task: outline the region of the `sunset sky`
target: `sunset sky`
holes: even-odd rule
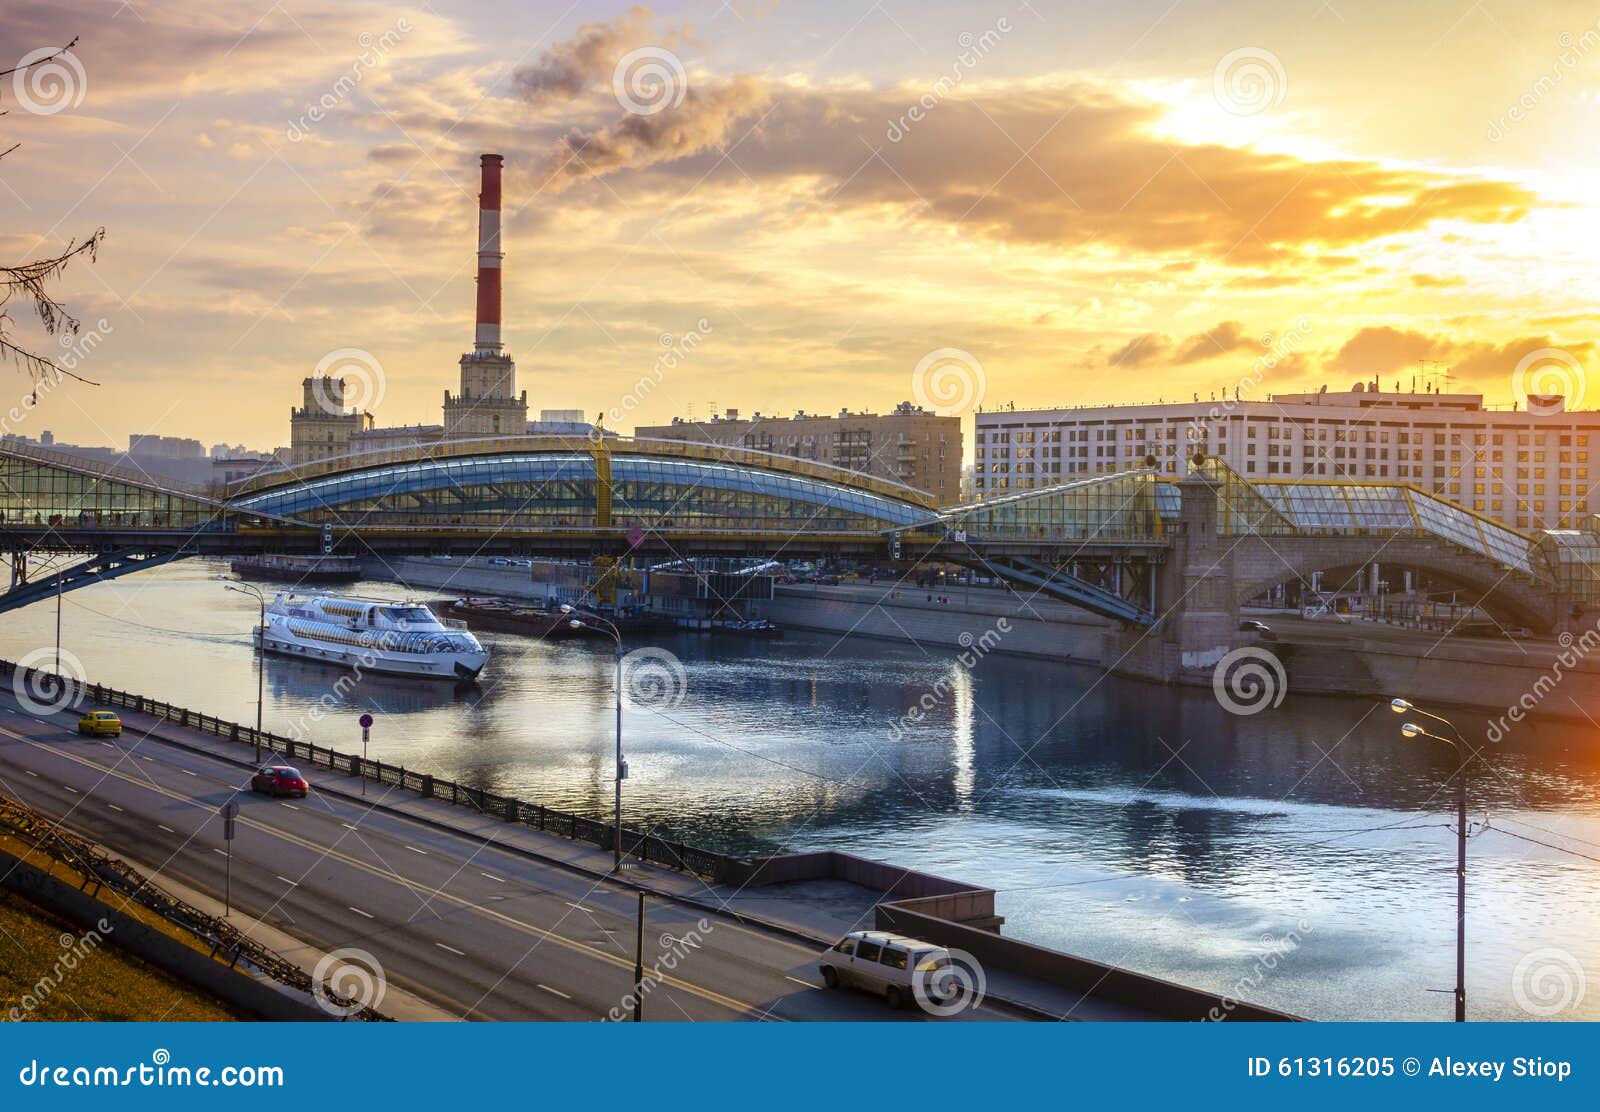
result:
[[[917,395],[912,372],[930,350],[959,348],[981,366],[984,407],[1204,398],[1241,380],[1272,337],[1298,326],[1310,342],[1267,375],[1257,393],[1412,379],[1422,359],[1452,365],[1452,384],[1510,404],[1517,361],[1552,346],[1593,367],[1600,242],[1600,8],[1576,3],[1497,0],[1056,3],[970,2],[609,4],[450,0],[414,5],[246,0],[4,0],[0,68],[79,35],[73,69],[31,91],[0,81],[0,148],[21,143],[0,165],[0,259],[38,258],[105,226],[99,261],[71,268],[57,289],[88,328],[109,327],[77,370],[103,385],[64,385],[12,432],[124,448],[130,431],[284,445],[300,379],[335,349],[367,350],[384,369],[379,424],[433,422],[471,339],[478,152],[506,155],[505,330],[532,408],[613,409],[650,372],[664,341],[709,324],[702,347],[648,392],[623,428],[733,406],[748,411],[884,409]],[[624,104],[662,89],[613,85],[621,58],[642,49],[645,63],[667,61],[665,102]],[[13,339],[61,352],[22,303],[12,302]],[[29,379],[6,366],[16,398]]]

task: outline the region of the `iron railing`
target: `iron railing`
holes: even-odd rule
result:
[[[152,715],[173,724],[253,749],[256,745],[276,757],[356,777],[468,809],[484,815],[609,849],[614,845],[616,824],[550,807],[304,741],[264,731],[258,735],[254,727],[100,684],[93,684],[0,659],[0,676],[9,676],[33,690],[53,690],[70,696],[64,707],[89,703]],[[625,827],[622,831],[623,856],[717,881],[747,875],[750,865],[740,859]]]

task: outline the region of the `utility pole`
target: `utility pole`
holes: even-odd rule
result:
[[[1396,713],[1414,712],[1444,724],[1454,734],[1454,738],[1432,733],[1412,722],[1405,723],[1400,730],[1406,738],[1424,737],[1452,746],[1456,751],[1457,821],[1457,883],[1456,950],[1455,1022],[1466,1022],[1465,965],[1465,921],[1467,833],[1467,779],[1468,757],[1466,741],[1459,730],[1449,719],[1421,708],[1403,698],[1393,698],[1389,704]]]
[[[1456,954],[1457,973],[1455,993],[1455,1022],[1466,1022],[1465,971],[1465,912],[1467,861],[1467,757],[1464,743],[1459,743],[1454,747],[1457,755],[1457,822],[1458,862]]]
[[[362,764],[361,793],[364,798],[367,794],[368,762],[368,746],[373,717],[370,713],[363,713],[359,720],[362,732]]]
[[[638,898],[634,997],[635,1003],[633,1018],[636,1022],[642,1021],[643,1001],[643,959],[645,924],[645,894],[640,890]]]
[[[224,838],[226,844],[225,887],[225,919],[231,915],[231,849],[236,831],[236,818],[238,811],[238,803],[230,799],[223,807],[221,813],[223,818]]]

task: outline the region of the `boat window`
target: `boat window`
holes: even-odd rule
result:
[[[388,607],[383,610],[384,616],[397,623],[410,623],[428,625],[432,625],[436,622],[431,611],[424,607],[413,606],[411,607]]]

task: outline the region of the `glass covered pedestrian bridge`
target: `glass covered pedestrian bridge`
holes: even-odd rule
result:
[[[1222,536],[1322,536],[1429,539],[1478,556],[1582,600],[1600,601],[1600,517],[1592,518],[1590,528],[1564,531],[1518,530],[1408,484],[1329,480],[1247,479],[1217,461],[1207,459],[1198,472],[1213,481],[1217,501],[1217,530]],[[1033,542],[1090,544],[1164,541],[1177,529],[1182,495],[1179,481],[1147,468],[1084,478],[947,509],[932,523],[911,529],[912,535],[942,530],[945,538],[979,546],[989,542]]]
[[[877,534],[934,518],[930,496],[894,483],[812,462],[747,450],[675,441],[616,440],[603,442],[527,437],[455,442],[345,457],[251,478],[230,491],[230,505],[242,511],[268,513],[313,523],[332,521],[353,529],[391,527],[470,528],[491,530],[629,528],[680,533]]]
[[[1332,480],[1246,479],[1217,461],[1207,461],[1200,470],[1219,484],[1219,531],[1226,535],[1261,534],[1430,537],[1477,554],[1507,568],[1530,574],[1548,575],[1548,563],[1538,555],[1541,531],[1524,532],[1408,484]],[[1176,490],[1167,500],[1176,518]]]
[[[222,532],[243,524],[262,526],[266,521],[240,522],[222,502],[208,496],[208,491],[151,475],[135,467],[110,464],[44,448],[14,439],[0,441],[0,529],[14,528],[65,533],[111,530]]]

